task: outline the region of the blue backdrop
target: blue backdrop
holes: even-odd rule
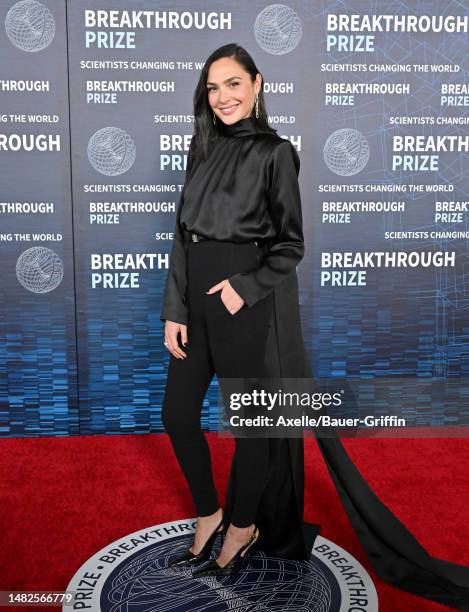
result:
[[[468,11],[461,2],[414,2],[411,12],[403,2],[378,0],[360,4],[328,1],[296,1],[283,4],[212,2],[101,1],[98,9],[84,0],[1,1],[0,17],[1,165],[0,246],[2,253],[0,305],[0,436],[142,433],[162,431],[160,413],[168,360],[159,313],[188,148],[193,129],[192,96],[205,58],[218,46],[237,41],[252,54],[262,74],[270,124],[295,145],[302,161],[300,174],[306,254],[298,269],[303,330],[314,376],[340,388],[345,384],[363,412],[405,415],[410,426],[434,426],[435,436],[468,424],[469,300],[465,278],[469,268],[468,161]],[[219,394],[215,378],[204,401],[203,424],[209,429]],[[407,265],[386,265],[376,253],[408,255]],[[398,136],[421,138],[407,141],[407,151],[401,151]],[[427,139],[451,137],[436,144]],[[401,18],[386,21],[383,14]]]

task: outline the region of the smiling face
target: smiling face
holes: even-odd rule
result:
[[[231,124],[251,115],[255,102],[255,96],[259,93],[261,85],[261,76],[258,72],[253,83],[251,77],[238,62],[231,58],[221,58],[210,65],[207,78],[207,95],[209,104],[216,116],[226,124]]]

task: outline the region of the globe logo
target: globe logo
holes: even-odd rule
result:
[[[34,293],[46,293],[51,291],[60,285],[63,277],[63,265],[59,256],[53,251],[46,247],[31,247],[19,256],[16,265],[16,272],[17,278],[21,285],[28,290]]]
[[[40,2],[33,0],[23,0],[13,5],[8,12],[5,19],[5,27],[6,33],[11,43],[21,50],[29,52],[36,52],[44,49],[49,46],[53,39],[55,34],[55,21],[53,16],[49,9]]]
[[[136,156],[136,148],[133,140],[127,132],[117,127],[105,127],[94,133],[90,139],[87,148],[87,155],[89,161],[96,171],[109,176],[115,176],[126,172],[134,163]]]
[[[271,557],[261,553],[249,559],[249,565],[232,577],[215,577],[211,576],[193,579],[190,567],[168,568],[167,564],[175,552],[181,552],[192,543],[192,537],[183,537],[177,546],[171,542],[140,555],[128,564],[122,564],[110,577],[101,594],[101,610],[123,612],[132,609],[142,612],[149,612],[153,610],[182,611],[202,610],[208,612],[263,610],[283,612],[294,611],[315,611],[329,610],[328,605],[332,599],[332,589],[322,567],[309,563]],[[152,600],[151,593],[159,595]]]
[[[254,32],[255,38],[260,48],[269,53],[277,55],[286,54],[296,48],[300,41],[302,34],[302,26],[301,21],[297,13],[288,6],[280,4],[272,4],[263,9],[257,17],[254,26]]]
[[[324,145],[323,153],[325,162],[329,169],[337,175],[346,176],[351,176],[361,171],[367,164],[369,157],[369,146],[367,140],[361,132],[351,128],[344,128],[336,131],[331,134]]]
[[[63,605],[62,610],[86,608],[103,612],[126,612],[133,610],[140,612],[152,612],[156,610],[168,612],[227,612],[235,610],[239,612],[265,611],[274,612],[335,612],[352,609],[355,596],[351,590],[348,578],[344,576],[343,568],[347,566],[347,574],[360,583],[361,596],[367,599],[367,612],[378,612],[377,593],[370,576],[355,558],[335,543],[320,536],[316,538],[310,560],[298,561],[269,555],[259,549],[251,555],[239,573],[230,576],[193,578],[190,565],[168,567],[168,561],[191,545],[196,522],[194,518],[151,526],[123,537],[99,550],[79,568],[68,584],[66,591],[75,594],[75,599]],[[215,545],[212,557],[218,556],[221,541]],[[340,568],[333,562],[339,557],[344,561]],[[91,582],[85,578],[92,575],[97,578]]]

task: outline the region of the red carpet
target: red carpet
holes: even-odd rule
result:
[[[170,520],[195,516],[187,488],[165,435],[88,436],[59,438],[0,439],[1,480],[0,485],[1,505],[0,590],[64,590],[71,577],[82,563],[97,550],[119,537],[148,526]],[[345,439],[345,447],[383,502],[399,517],[430,553],[444,559],[469,565],[469,480],[467,476],[469,461],[469,439],[423,440]],[[380,581],[372,570],[342,508],[315,441],[308,438],[305,442],[306,459],[305,519],[323,524],[322,535],[350,551],[368,570],[375,582],[382,612],[442,611],[451,609],[398,590]],[[216,481],[222,503],[234,441],[209,434]]]

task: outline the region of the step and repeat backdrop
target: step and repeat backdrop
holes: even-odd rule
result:
[[[313,377],[354,400],[344,401],[343,415],[374,415],[382,433],[392,424],[393,435],[465,435],[469,421],[469,170],[469,7],[462,2],[415,1],[408,7],[397,1],[344,2],[309,0],[270,4],[263,2],[124,1],[0,0],[0,254],[0,437],[162,432],[160,415],[168,362],[159,315],[188,150],[193,131],[192,96],[205,59],[216,47],[235,41],[250,51],[264,78],[264,92],[271,126],[295,145],[301,160],[300,174],[306,254],[298,268],[302,324]],[[202,421],[207,430],[215,423],[219,392],[215,377],[203,402]],[[376,428],[365,425],[360,432],[373,436]]]

